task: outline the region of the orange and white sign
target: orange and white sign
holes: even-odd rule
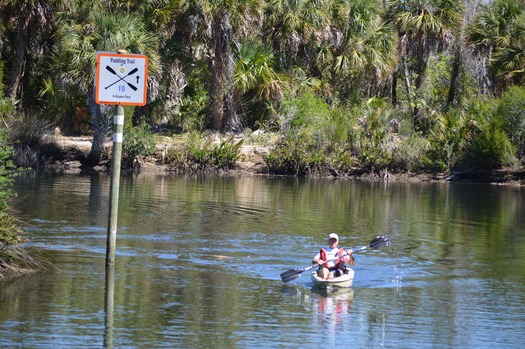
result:
[[[109,104],[132,105],[142,106],[146,104],[147,90],[148,57],[143,55],[129,54],[105,53],[97,53],[96,71],[95,78],[95,100],[97,104]]]

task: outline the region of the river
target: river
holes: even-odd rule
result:
[[[46,261],[45,269],[0,283],[0,348],[320,348],[521,348],[525,338],[525,193],[523,187],[448,183],[410,183],[254,177],[201,177],[148,174],[121,176],[116,265],[107,272],[105,262],[108,215],[109,177],[105,174],[76,175],[27,172],[17,178],[14,189],[18,196],[11,204],[30,239],[25,248]],[[306,268],[332,232],[338,233],[345,249],[365,246],[377,235],[389,235],[392,245],[356,254],[354,287],[324,292],[313,289],[308,273],[284,285],[279,274],[291,268]]]

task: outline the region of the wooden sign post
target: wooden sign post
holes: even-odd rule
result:
[[[124,123],[124,110],[123,105],[129,105],[142,106],[146,104],[147,88],[148,56],[129,54],[122,50],[117,53],[97,53],[97,59],[95,79],[95,100],[97,104],[115,104],[115,109],[112,156],[111,165],[111,177],[106,258],[106,266],[113,265],[115,260],[116,240],[118,209],[119,184],[121,165],[122,147]]]

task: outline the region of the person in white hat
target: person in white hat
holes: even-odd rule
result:
[[[328,238],[329,242],[328,248],[321,248],[319,253],[313,258],[312,263],[320,265],[319,266],[318,276],[327,280],[330,276],[330,272],[333,271],[335,276],[341,275],[346,267],[345,263],[351,265],[355,264],[352,254],[352,250],[344,250],[344,248],[338,246],[339,244],[339,238],[337,234],[331,233]]]

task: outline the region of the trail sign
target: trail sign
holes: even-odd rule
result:
[[[146,104],[147,89],[146,88],[147,82],[148,60],[147,56],[132,54],[102,53],[97,53],[97,58],[95,80],[95,100],[97,104],[137,105],[141,106]]]

